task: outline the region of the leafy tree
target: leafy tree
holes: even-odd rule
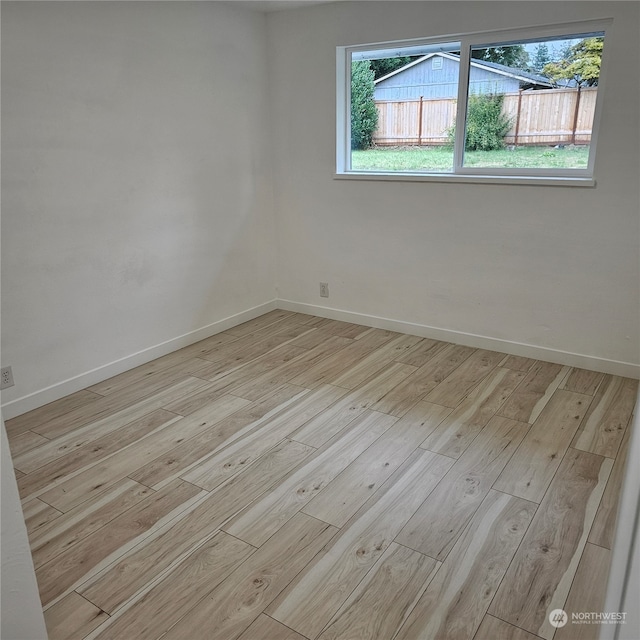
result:
[[[512,124],[511,119],[502,112],[504,98],[504,94],[471,94],[468,99],[465,144],[465,151],[472,151],[481,150],[485,151],[498,150],[504,148],[504,138],[510,129]],[[455,138],[455,126],[447,132],[452,143]]]
[[[537,44],[530,67],[533,72],[541,73],[546,65],[552,61],[551,54],[550,56],[549,47],[544,43],[542,43],[538,45]]]
[[[472,58],[501,64],[512,68],[525,69],[529,66],[529,56],[523,45],[511,45],[481,49],[472,49]]]
[[[374,72],[374,81],[402,67],[416,59],[416,57],[412,57],[404,56],[405,57],[386,58],[369,61],[371,68]]]
[[[377,126],[378,114],[374,99],[374,73],[368,60],[352,62],[351,79],[351,149],[366,149],[372,145],[373,134]]]
[[[604,39],[600,37],[593,37],[584,39],[572,46],[565,56],[560,61],[547,63],[542,70],[545,75],[556,82],[561,79],[574,80],[578,86],[597,86],[599,79]]]
[[[556,61],[568,58],[571,54],[571,50],[572,46],[571,41],[565,41],[564,45],[560,48],[559,52],[557,52],[552,61]]]

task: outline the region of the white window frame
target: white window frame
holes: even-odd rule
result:
[[[594,171],[597,143],[607,71],[608,52],[607,33],[613,21],[609,18],[597,20],[450,35],[435,37],[337,47],[336,88],[336,170],[334,177],[339,179],[462,182],[505,184],[531,184],[569,186],[595,186]],[[466,118],[471,48],[486,47],[509,43],[538,42],[568,35],[577,37],[594,32],[605,32],[605,45],[603,53],[591,138],[588,165],[585,169],[539,168],[534,169],[463,167],[464,145],[464,135],[456,135],[453,151],[454,167],[452,172],[388,172],[353,170],[351,166],[351,132],[350,121],[351,99],[351,62],[354,53],[375,50],[397,50],[399,55],[411,55],[410,47],[418,54],[422,49],[443,43],[460,42],[460,67],[457,104],[456,132],[466,131]]]

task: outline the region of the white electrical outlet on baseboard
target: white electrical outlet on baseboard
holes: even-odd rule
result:
[[[325,283],[321,282],[320,285],[320,297],[323,297],[328,298],[329,296],[329,287],[328,283]]]

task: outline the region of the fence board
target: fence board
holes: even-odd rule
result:
[[[589,144],[596,103],[597,88],[583,88],[579,93],[577,89],[556,89],[510,93],[505,94],[503,110],[512,120],[512,126],[505,138],[506,144],[529,145],[573,144],[575,134],[575,144]],[[382,146],[420,145],[424,146],[448,144],[447,132],[455,122],[457,104],[455,99],[425,99],[421,100],[391,101],[376,101],[379,116],[378,127],[373,137],[374,144]],[[579,94],[580,99],[576,122],[576,104]],[[422,123],[420,127],[420,112],[422,112]],[[518,106],[520,102],[520,113],[518,118]]]

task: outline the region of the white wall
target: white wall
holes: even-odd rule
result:
[[[337,309],[493,338],[548,349],[540,355],[562,360],[567,352],[588,356],[577,360],[595,368],[606,367],[637,374],[640,360],[639,183],[638,84],[630,70],[638,66],[638,2],[347,2],[271,14],[268,19],[278,226],[278,297],[303,305],[326,305]],[[614,17],[614,23],[605,45],[610,62],[596,167],[597,188],[583,188],[332,180],[335,142],[335,46],[599,18]],[[330,283],[330,300],[319,299],[318,282]],[[623,368],[607,361],[633,363]]]
[[[627,70],[637,64],[638,3],[623,2],[455,2],[371,2],[339,3],[261,15],[218,3],[2,2],[2,348],[2,366],[13,365],[16,386],[1,393],[5,416],[9,417],[159,355],[221,326],[215,324],[279,298],[328,316],[339,312],[313,306],[324,302],[365,322],[383,318],[406,322],[406,331],[435,327],[460,342],[484,335],[495,348],[533,344],[540,357],[563,359],[563,351],[582,355],[582,365],[606,369],[609,362],[637,375],[640,358],[638,220],[638,87]],[[615,18],[607,46],[611,61],[594,189],[342,181],[333,180],[335,112],[335,45],[606,17]],[[330,301],[317,297],[320,280],[330,282]],[[277,193],[277,219],[274,215],[272,189]]]
[[[1,419],[1,494],[1,571],[2,581],[0,637],[4,640],[46,640],[47,636],[26,530],[4,424]]]
[[[183,2],[2,2],[2,366],[12,365],[16,386],[2,393],[6,417],[76,390],[68,384],[37,394],[49,387],[275,299],[275,245],[272,189],[267,143],[268,131],[265,16],[214,3]],[[74,381],[77,388],[117,372],[112,367]],[[8,404],[35,392],[36,396],[16,405]],[[139,360],[121,363],[120,370],[134,366]]]

